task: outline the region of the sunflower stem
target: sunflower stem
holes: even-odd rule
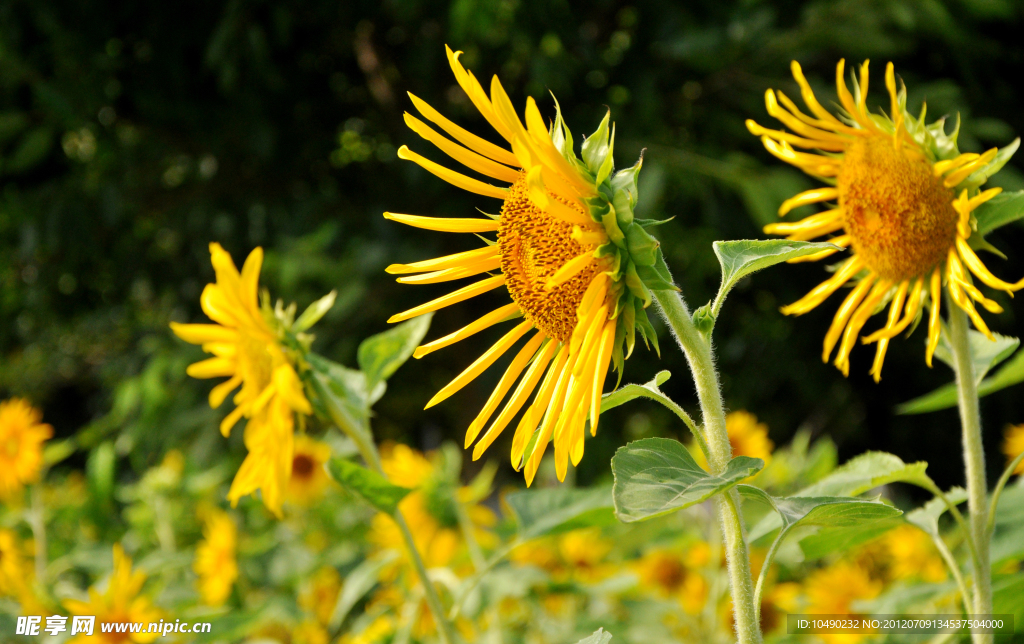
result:
[[[34,557],[35,577],[38,583],[44,583],[44,578],[47,566],[47,552],[48,548],[45,513],[45,508],[42,482],[31,485],[30,494],[30,501],[29,524],[33,534],[35,553]],[[43,476],[39,476],[41,482]]]
[[[973,561],[974,585],[973,609],[974,615],[983,615],[992,613],[991,572],[987,523],[987,483],[978,394],[968,335],[968,322],[966,313],[958,306],[950,302],[949,322],[948,326],[958,395],[958,403],[961,420],[966,482],[968,500],[970,535],[974,543],[977,556]],[[973,641],[977,644],[986,644],[992,642],[992,635],[974,634]]]
[[[733,456],[726,429],[724,406],[710,341],[705,339],[695,327],[686,303],[678,292],[666,290],[654,291],[656,300],[691,368],[701,408],[704,432],[709,451],[708,460],[714,474],[721,473]],[[739,511],[739,497],[734,489],[717,497],[717,508],[726,551],[736,630],[739,644],[761,644],[762,638],[754,602],[754,589],[747,544],[745,540],[743,523]]]
[[[456,640],[450,621],[446,618],[440,598],[430,578],[422,558],[417,548],[412,534],[400,510],[396,509],[393,518],[398,527],[418,577],[421,583],[428,608],[437,626],[439,636],[442,644],[455,644]],[[332,421],[352,439],[366,464],[371,469],[383,475],[384,474],[379,453],[373,439],[368,420],[363,420],[357,427],[353,427],[335,405],[325,403],[325,408]],[[330,400],[319,391],[317,380],[313,379],[313,386],[322,399]]]

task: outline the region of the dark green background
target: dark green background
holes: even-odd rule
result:
[[[756,237],[784,198],[815,183],[770,157],[744,127],[746,117],[774,127],[764,110],[763,91],[772,86],[796,97],[788,62],[799,59],[824,104],[832,104],[835,62],[872,58],[872,104],[888,106],[881,75],[889,59],[909,86],[912,111],[926,98],[931,116],[962,114],[961,149],[978,151],[1007,143],[1024,130],[1021,80],[1023,5],[1007,0],[897,0],[821,2],[518,2],[514,0],[159,3],[7,1],[0,7],[0,395],[25,395],[39,403],[60,437],[84,430],[83,449],[68,466],[82,466],[88,447],[113,438],[127,478],[171,446],[188,445],[192,457],[209,463],[224,451],[241,458],[240,437],[225,445],[204,399],[210,385],[185,378],[183,368],[201,353],[170,337],[168,320],[202,320],[197,296],[212,276],[206,244],[217,239],[240,261],[257,244],[268,250],[263,281],[275,296],[304,306],[330,289],[339,289],[339,305],[317,326],[317,351],[352,366],[358,341],[385,328],[389,315],[443,293],[444,287],[397,286],[383,267],[478,246],[473,237],[413,230],[382,219],[382,211],[462,217],[496,204],[455,189],[394,154],[403,143],[439,161],[442,156],[402,125],[410,90],[467,128],[496,139],[454,84],[443,45],[466,51],[463,61],[483,80],[497,72],[519,108],[530,94],[551,117],[555,92],[577,136],[594,128],[608,105],[617,125],[617,163],[625,168],[647,147],[641,180],[641,217],[676,217],[658,230],[670,266],[691,305],[707,302],[719,282],[712,240]],[[867,376],[873,349],[856,349],[849,379],[820,360],[821,341],[839,298],[802,318],[786,318],[777,311],[826,277],[821,264],[777,267],[744,282],[729,299],[715,334],[727,406],[751,410],[770,425],[772,439],[783,444],[801,425],[835,438],[843,459],[870,448],[892,451],[906,460],[925,459],[942,486],[962,482],[957,416],[953,410],[914,417],[894,416],[893,406],[952,380],[945,365],[923,366],[924,331],[892,344],[880,386]],[[424,413],[423,404],[499,335],[493,330],[402,368],[377,407],[377,435],[428,448],[461,435],[499,375],[493,370],[447,402]],[[681,434],[663,409],[639,401],[607,415],[581,466],[581,481],[607,476],[613,448],[639,436]],[[626,366],[626,381],[648,381],[659,368],[676,374],[664,388],[691,409],[696,405],[685,364],[658,322],[662,337],[662,360],[640,347]],[[983,400],[988,456],[1001,469],[998,446],[1005,424],[1024,421],[1019,388]],[[1012,281],[1024,274],[1023,229],[1013,225],[991,239],[1010,259],[986,258],[995,273]],[[457,329],[505,299],[495,295],[439,312],[429,338]],[[987,318],[996,331],[1018,336],[1022,302],[995,295],[1008,311]],[[1015,190],[1024,185],[1018,158],[994,182]],[[507,435],[489,453],[507,464]]]

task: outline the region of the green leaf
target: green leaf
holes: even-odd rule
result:
[[[659,386],[668,380],[671,375],[669,371],[663,370],[656,374],[655,378],[643,385],[635,384],[628,384],[602,396],[601,413],[605,412],[640,397],[645,397],[661,401],[672,401],[660,391]]]
[[[357,356],[359,365],[366,378],[367,390],[372,392],[378,384],[385,381],[405,362],[409,359],[428,331],[433,313],[427,313],[402,323],[393,328],[364,340],[359,346]]]
[[[980,383],[989,370],[1011,356],[1021,342],[1018,338],[994,334],[995,340],[990,340],[983,334],[972,329],[969,333],[969,342],[971,355],[975,373],[976,385]],[[945,334],[941,334],[939,345],[936,347],[935,356],[940,359],[954,369],[952,350]]]
[[[849,526],[834,528],[829,527],[821,528],[815,533],[800,540],[799,545],[806,560],[813,560],[828,556],[835,553],[847,551],[868,542],[897,527],[903,523],[903,518],[897,515],[891,517],[856,523]]]
[[[775,239],[771,240],[751,240],[719,241],[713,242],[713,249],[720,262],[722,273],[722,281],[712,309],[713,314],[717,316],[727,295],[740,279],[757,271],[788,260],[840,247],[826,242],[809,242]]]
[[[86,474],[90,495],[99,505],[104,506],[112,503],[116,465],[116,455],[113,442],[105,441],[92,450],[86,464]]]
[[[1024,487],[1018,486],[1005,488],[999,497],[995,515],[994,531],[991,544],[991,561],[995,564],[1011,560],[1020,560],[1024,555]]]
[[[577,644],[608,644],[611,640],[613,636],[602,628],[599,629],[589,636],[578,641]]]
[[[346,488],[359,496],[379,511],[394,515],[401,500],[410,493],[410,489],[394,485],[388,481],[382,474],[368,469],[348,460],[333,457],[328,463],[328,470],[334,479]]]
[[[614,524],[613,506],[611,490],[606,487],[580,489],[561,486],[559,487],[515,492],[508,495],[506,501],[516,517],[519,535],[522,539],[526,540],[550,534],[555,534],[585,527]]]
[[[754,486],[741,484],[737,486],[737,490],[746,497],[768,504],[777,512],[775,521],[763,521],[750,531],[749,540],[755,541],[781,527],[787,532],[798,526],[809,526],[840,528],[856,526],[862,522],[876,520],[901,515],[901,511],[880,501],[860,499],[849,497],[773,497],[763,490]]]
[[[398,557],[398,553],[390,553],[385,556],[365,560],[346,575],[343,587],[330,618],[329,624],[332,631],[336,631],[353,607],[371,590],[377,585],[382,570],[393,562]]]
[[[939,518],[949,509],[942,498],[936,497],[928,501],[925,505],[906,514],[906,521],[920,528],[931,536],[936,537],[940,536],[939,525]],[[952,504],[958,504],[967,500],[967,493],[962,487],[955,487],[946,492],[946,497]]]
[[[957,392],[955,383],[950,383],[929,393],[902,404],[896,408],[896,413],[904,415],[925,413],[957,406]],[[1024,381],[1024,352],[1020,352],[1003,366],[993,377],[983,380],[978,386],[978,396],[982,397],[1001,390]]]
[[[315,409],[335,423],[340,429],[358,442],[369,444],[373,440],[368,427],[369,410],[371,396],[366,387],[366,378],[362,372],[349,369],[313,353],[309,353],[306,357],[311,369],[304,375],[316,395],[312,401]],[[382,393],[385,383],[380,383],[377,388]]]
[[[896,456],[885,452],[869,451],[847,462],[819,481],[801,490],[797,495],[802,497],[817,496],[856,496],[880,486],[896,482],[905,482],[929,489],[935,489],[934,484],[925,472],[928,463],[922,461],[908,464]]]
[[[49,153],[53,143],[53,130],[45,126],[41,126],[31,130],[25,134],[11,156],[4,165],[4,172],[9,173],[18,173],[32,169],[46,158]]]
[[[1005,192],[980,205],[973,213],[977,221],[977,234],[983,236],[996,229],[1018,220],[1024,217],[1024,190],[1014,192]]]
[[[334,305],[337,295],[337,290],[332,290],[331,292],[309,305],[294,323],[292,329],[297,332],[306,331],[319,321]]]
[[[684,446],[677,441],[663,438],[650,438],[636,441],[618,449],[611,462],[614,479],[613,496],[617,516],[622,521],[628,523],[644,520],[670,513],[694,505],[730,488],[761,470],[765,465],[761,459],[739,456],[731,460],[723,473],[717,476],[708,473],[699,466]]]

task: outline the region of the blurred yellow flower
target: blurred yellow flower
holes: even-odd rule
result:
[[[641,589],[650,590],[662,598],[674,598],[678,600],[684,611],[690,614],[698,614],[706,603],[708,595],[708,584],[697,568],[691,564],[692,557],[687,553],[678,550],[654,549],[645,553],[634,565],[639,577]]]
[[[330,636],[321,624],[315,621],[306,621],[299,624],[293,631],[291,641],[292,644],[329,644]]]
[[[301,505],[307,505],[321,497],[331,480],[324,467],[332,454],[329,445],[311,438],[304,434],[300,434],[295,438],[291,472],[287,493],[288,499]]]
[[[240,497],[259,490],[268,509],[280,517],[282,496],[290,478],[292,464],[294,413],[308,414],[312,411],[292,362],[283,349],[279,337],[263,314],[258,302],[258,282],[263,256],[262,248],[253,249],[239,273],[229,254],[218,243],[210,243],[210,251],[217,282],[206,286],[200,300],[203,310],[216,324],[170,324],[174,333],[187,342],[200,345],[215,357],[190,365],[188,374],[197,378],[230,377],[212,389],[209,398],[211,407],[218,408],[229,394],[240,386],[240,390],[233,398],[236,408],[220,423],[221,432],[227,437],[232,428],[243,416],[249,419],[245,432],[245,444],[249,452],[229,491],[229,496],[234,506]]]
[[[122,644],[127,641],[143,644],[151,642],[160,637],[160,633],[101,633],[99,627],[100,623],[143,623],[158,622],[164,614],[153,605],[149,598],[139,595],[147,576],[141,571],[132,571],[132,562],[119,543],[113,546],[113,569],[102,593],[97,584],[88,589],[89,601],[64,599],[64,607],[74,615],[95,616],[96,625],[93,635],[80,634],[70,640],[68,644]]]
[[[893,579],[918,579],[929,582],[939,582],[947,579],[947,571],[944,563],[933,542],[927,534],[913,525],[903,525],[885,534],[881,539],[890,554],[890,573]]]
[[[749,412],[741,410],[729,413],[726,417],[726,428],[733,456],[745,456],[762,459],[766,465],[771,461],[774,444],[768,437],[768,428],[766,424],[758,422],[757,417]],[[706,456],[699,450],[694,450],[695,459],[703,468],[707,469]]]
[[[998,279],[987,269],[968,241],[972,234],[972,211],[1002,191],[998,187],[979,193],[980,185],[1007,160],[994,147],[983,154],[957,152],[955,135],[945,136],[942,120],[930,126],[907,112],[905,86],[898,93],[892,63],[887,64],[885,79],[890,101],[890,115],[873,115],[867,111],[868,61],[862,64],[851,95],[844,79],[844,63],[841,59],[836,70],[836,88],[843,111],[838,118],[821,106],[795,60],[791,69],[812,116],[806,115],[784,93],[768,90],[766,100],[768,112],[792,132],[767,129],[748,119],[748,128],[772,154],[831,185],[799,193],[782,204],[780,216],[802,205],[835,201],[838,206],[796,222],[766,225],[766,233],[787,235],[790,240],[807,240],[840,232],[826,241],[853,250],[853,256],[843,261],[831,277],[796,302],[783,308],[783,313],[801,315],[813,309],[851,280],[856,283],[838,310],[824,341],[823,360],[827,362],[836,344],[840,345],[834,364],[847,376],[850,353],[866,321],[891,301],[885,327],[863,338],[863,343],[878,342],[871,373],[878,382],[889,341],[917,320],[924,304],[930,302],[926,359],[929,366],[940,335],[941,290],[944,282],[951,300],[969,315],[979,331],[993,338],[972,299],[994,314],[1003,311],[997,303],[985,297],[974,285],[971,274],[988,286],[1011,293],[1024,287],[1024,280],[1011,284]],[[828,250],[801,259],[812,262],[833,255],[836,250]],[[793,146],[822,152],[795,152]]]
[[[840,561],[827,567],[816,570],[807,577],[804,584],[808,605],[806,612],[810,614],[849,615],[855,614],[852,608],[853,601],[871,599],[879,595],[883,587],[882,582],[872,579],[866,569],[852,562]],[[860,634],[824,634],[819,636],[829,644],[855,644],[867,636]]]
[[[222,606],[230,595],[234,583],[238,576],[238,568],[236,558],[237,530],[236,524],[225,511],[214,509],[207,512],[204,521],[204,540],[197,545],[193,568],[198,577],[197,584],[203,602],[211,606]]]
[[[434,470],[432,463],[421,453],[404,444],[386,443],[380,447],[382,459],[382,468],[389,481],[398,486],[414,489],[422,486],[432,474]]]
[[[338,644],[378,644],[389,638],[396,631],[396,625],[395,618],[390,615],[381,615],[375,619],[360,632],[355,634],[349,633],[344,634],[338,641]]]
[[[572,138],[559,113],[549,132],[533,98],[527,98],[524,125],[497,77],[492,78],[490,96],[458,59],[461,53],[446,49],[457,83],[507,145],[497,146],[457,126],[415,95],[409,95],[419,113],[453,138],[454,142],[408,112],[404,119],[412,130],[470,170],[506,185],[498,186],[453,171],[401,146],[397,154],[457,187],[502,202],[499,216],[449,219],[390,213],[385,218],[425,230],[466,233],[496,233],[496,242],[477,249],[410,264],[395,264],[386,269],[405,284],[433,284],[494,273],[447,295],[393,316],[391,322],[406,320],[505,287],[512,301],[457,331],[416,349],[417,358],[455,343],[501,322],[520,320],[504,336],[428,402],[428,408],[455,394],[529,335],[466,434],[466,448],[480,438],[472,454],[475,460],[491,445],[536,391],[535,397],[519,423],[512,442],[511,463],[531,484],[548,445],[553,441],[556,473],[563,480],[570,460],[576,466],[583,455],[585,426],[589,417],[591,434],[597,431],[602,390],[611,364],[621,371],[623,342],[631,352],[636,324],[646,336],[651,328],[643,309],[651,302],[650,292],[641,283],[616,220],[631,225],[637,166],[611,178],[613,137],[608,143],[607,119],[584,147],[584,160],[575,159]],[[648,269],[655,261],[657,242],[638,227],[631,247],[649,249]],[[520,382],[495,420],[482,432],[516,381]],[[643,303],[632,292],[644,293]],[[614,235],[622,252],[610,241]],[[614,209],[609,199],[617,195]]]
[[[24,553],[18,537],[14,531],[7,529],[0,529],[0,596],[6,596],[21,597],[27,590],[33,570],[29,562],[25,561]]]
[[[53,435],[53,429],[50,425],[41,423],[42,414],[26,400],[19,398],[13,398],[0,403],[0,498],[10,499],[22,489],[24,485],[37,481],[42,463],[43,443]]]
[[[1002,446],[1002,450],[1007,459],[1007,465],[1024,451],[1024,424],[1008,426],[1004,432],[1004,440]],[[1014,469],[1014,474],[1024,474],[1024,460]]]
[[[582,582],[594,582],[607,577],[615,572],[615,567],[605,561],[607,556],[612,550],[612,543],[603,536],[599,528],[586,528],[568,532],[558,537],[558,549],[571,577]]]
[[[332,566],[322,566],[314,574],[299,598],[299,606],[311,612],[319,623],[326,626],[329,622],[337,602],[338,597],[342,587],[342,579],[336,568]]]

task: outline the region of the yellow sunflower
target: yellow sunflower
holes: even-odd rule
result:
[[[866,569],[852,562],[841,561],[809,574],[805,584],[805,588],[808,604],[806,612],[813,615],[856,615],[852,607],[855,601],[871,599],[878,596],[884,585],[879,581],[872,579]],[[818,636],[828,644],[854,644],[865,639],[867,635],[852,633],[831,633]]]
[[[645,553],[634,565],[640,581],[640,589],[652,591],[661,598],[676,598],[685,612],[692,614],[698,614],[706,603],[709,589],[708,584],[698,569],[703,562],[694,565],[694,557],[690,554],[668,549],[655,549]]]
[[[203,533],[204,539],[197,547],[193,568],[198,577],[197,585],[204,603],[211,606],[221,606],[227,601],[238,575],[238,567],[236,558],[237,536],[237,528],[230,515],[220,510],[212,510],[205,516]]]
[[[907,524],[892,530],[881,538],[891,558],[890,571],[893,579],[920,579],[928,582],[937,583],[947,579],[947,570],[941,557],[930,537],[918,527]]]
[[[291,475],[289,481],[287,493],[290,500],[301,505],[307,505],[320,497],[331,481],[324,467],[325,463],[329,460],[331,453],[330,447],[325,443],[313,439],[304,434],[300,434],[295,440],[292,462]]]
[[[582,459],[586,421],[596,433],[602,392],[610,364],[621,374],[623,361],[633,349],[636,328],[657,347],[655,335],[644,310],[652,301],[651,289],[674,288],[655,239],[644,230],[653,223],[632,218],[637,196],[636,179],[641,163],[612,175],[614,136],[607,114],[596,132],[584,141],[581,159],[574,153],[572,136],[556,106],[556,117],[549,130],[532,98],[527,98],[524,125],[497,77],[492,78],[489,96],[450,48],[446,50],[456,80],[485,119],[506,143],[498,146],[463,129],[410,93],[411,100],[423,118],[441,128],[450,139],[409,113],[404,118],[412,130],[473,172],[505,184],[500,186],[465,175],[435,163],[403,146],[398,153],[449,183],[473,193],[502,201],[500,214],[483,218],[437,218],[385,212],[386,218],[418,228],[437,231],[496,234],[483,247],[439,258],[387,267],[400,283],[430,284],[490,274],[447,295],[391,317],[390,322],[403,321],[503,287],[513,300],[457,331],[418,348],[417,359],[504,321],[521,321],[426,404],[428,408],[450,397],[526,338],[478,416],[467,429],[466,448],[479,438],[472,457],[479,458],[534,394],[517,427],[511,451],[512,463],[531,484],[548,443],[554,442],[556,473],[563,480],[570,458],[575,466]],[[494,420],[488,423],[514,385],[514,391]]]
[[[236,505],[239,498],[259,490],[268,509],[280,517],[282,497],[291,475],[294,435],[294,413],[308,414],[312,411],[294,367],[294,363],[284,349],[281,332],[272,325],[273,317],[266,297],[261,308],[258,295],[258,283],[263,255],[262,248],[253,249],[239,273],[229,254],[218,243],[210,243],[210,251],[217,282],[207,285],[201,296],[201,308],[216,324],[190,324],[170,323],[173,332],[187,342],[200,345],[215,357],[188,366],[187,374],[197,378],[230,377],[213,388],[209,396],[210,407],[218,408],[231,392],[241,387],[233,399],[236,406],[219,425],[225,438],[243,416],[248,419],[244,437],[248,454],[232,484],[228,497]]]
[[[925,125],[925,107],[917,118],[906,111],[906,87],[897,88],[892,63],[887,66],[885,78],[890,100],[890,115],[869,114],[866,104],[869,77],[867,60],[860,68],[852,95],[844,80],[844,63],[841,59],[836,70],[836,87],[842,109],[837,117],[821,106],[795,60],[791,68],[810,116],[780,91],[766,91],[767,112],[791,131],[771,130],[747,120],[748,129],[760,138],[770,153],[830,185],[801,193],[783,202],[780,216],[802,205],[834,201],[835,207],[797,222],[766,225],[766,233],[786,235],[793,240],[808,240],[839,232],[826,241],[852,250],[852,256],[840,263],[832,276],[801,299],[783,308],[783,313],[799,315],[811,311],[850,280],[856,283],[837,312],[824,341],[823,361],[827,361],[838,342],[839,348],[834,363],[847,376],[850,353],[867,319],[890,304],[885,327],[863,338],[863,343],[878,343],[871,373],[878,382],[889,341],[920,318],[924,306],[929,307],[926,361],[929,367],[940,337],[941,290],[944,284],[951,300],[968,314],[979,331],[993,337],[973,302],[996,314],[1003,310],[997,303],[985,297],[973,282],[972,275],[989,287],[1011,293],[1024,287],[1024,280],[1011,284],[994,277],[973,249],[988,246],[977,231],[976,208],[1001,192],[1000,187],[981,191],[980,186],[1004,165],[1019,145],[1019,139],[1002,150],[991,149],[982,154],[960,153],[956,145],[957,131],[947,136],[944,119]],[[800,259],[813,262],[839,252],[828,250]],[[794,147],[815,150],[819,153],[794,151]]]
[[[50,425],[41,423],[42,414],[27,401],[17,397],[0,403],[0,498],[11,498],[21,490],[24,485],[37,481],[43,461],[42,454],[44,441],[52,437],[53,429]]]
[[[94,616],[96,623],[93,635],[81,634],[71,640],[69,644],[122,644],[127,641],[143,644],[154,641],[161,633],[102,633],[99,625],[103,623],[142,623],[147,625],[161,620],[163,613],[153,605],[149,598],[139,595],[147,576],[142,571],[132,571],[132,562],[119,543],[113,546],[113,570],[102,593],[97,586],[89,587],[89,601],[66,599],[63,604],[72,615]]]
[[[1004,441],[1002,446],[1002,450],[1007,459],[1007,466],[1014,459],[1024,451],[1024,424],[1020,425],[1012,425],[1007,427],[1004,433]],[[1014,474],[1024,474],[1024,460],[1014,470]]]
[[[342,589],[343,583],[341,577],[336,568],[332,566],[322,566],[312,576],[307,586],[299,596],[299,606],[313,614],[321,625],[328,625],[336,605],[338,597]]]

